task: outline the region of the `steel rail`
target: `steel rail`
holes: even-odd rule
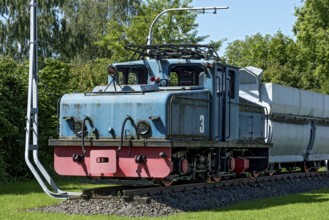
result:
[[[210,190],[223,189],[232,187],[236,187],[240,185],[252,185],[252,184],[289,179],[293,179],[310,178],[324,176],[329,176],[329,170],[324,172],[299,172],[280,174],[269,176],[263,176],[255,178],[247,178],[224,180],[217,182],[213,182],[191,183],[187,184],[175,185],[168,187],[162,187],[149,185],[143,186],[120,186],[97,188],[90,189],[84,190],[82,195],[69,198],[70,199],[111,199],[115,198],[118,199],[122,199],[126,201],[136,201],[136,200],[148,203],[150,200],[150,196],[190,191],[197,190]]]

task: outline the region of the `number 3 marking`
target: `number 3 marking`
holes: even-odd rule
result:
[[[200,124],[201,122],[200,127],[200,133],[204,133],[204,115],[200,115]]]

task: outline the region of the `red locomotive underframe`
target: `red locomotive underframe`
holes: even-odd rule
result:
[[[171,147],[123,147],[119,152],[117,147],[85,147],[86,153],[83,162],[76,162],[72,159],[73,154],[81,154],[81,146],[54,146],[54,164],[55,170],[59,175],[72,176],[108,177],[145,178],[163,179],[171,173],[173,169],[173,165],[171,159]],[[136,160],[135,156],[141,156],[147,159],[141,162]]]

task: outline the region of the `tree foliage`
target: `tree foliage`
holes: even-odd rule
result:
[[[252,65],[257,66],[261,68],[265,68],[267,64],[268,53],[268,49],[270,40],[270,36],[268,35],[263,36],[259,33],[252,36],[246,36],[245,40],[236,40],[231,43],[229,43],[225,53],[225,57],[227,58],[227,62],[233,65],[242,67]]]
[[[136,6],[140,5],[140,0],[119,1],[111,0],[100,0],[92,1],[70,0],[65,2],[61,10],[62,16],[62,33],[60,41],[65,42],[65,47],[61,47],[59,50],[61,58],[67,60],[78,59],[78,61],[94,60],[99,57],[105,58],[109,58],[111,55],[108,50],[108,49],[95,44],[95,42],[100,41],[106,33],[117,31],[107,24],[113,19],[121,25],[126,25],[130,23],[130,19],[136,12]]]
[[[296,36],[295,41],[279,32],[273,36],[268,35],[262,36],[258,34],[251,36],[247,36],[245,40],[240,40],[232,42],[228,47],[226,51],[226,55],[229,63],[240,66],[253,65],[264,69],[264,80],[274,82],[291,86],[319,92],[329,93],[329,2],[326,0],[305,0],[303,5],[299,8],[296,8],[296,12],[297,20],[293,28]]]
[[[266,35],[264,36],[259,33],[252,36],[247,36],[244,41],[240,40],[237,40],[229,44],[226,50],[225,55],[228,63],[241,67],[250,66],[255,66],[264,69],[264,76],[263,80],[267,82],[272,82],[295,87],[300,87],[298,73],[295,72],[294,68],[296,65],[296,54],[298,50],[294,41],[290,38],[284,35],[279,30],[274,36]]]
[[[28,57],[29,47],[29,41],[28,37],[30,32],[30,10],[29,1],[23,0],[18,0],[14,1],[8,0],[2,0],[0,8],[0,55],[4,55],[23,60]],[[38,27],[40,48],[39,53],[43,56],[51,56],[56,53],[55,47],[57,48],[61,45],[57,38],[61,29],[58,17],[59,13],[58,9],[63,5],[64,0],[37,0],[38,8],[38,15],[39,23]]]
[[[130,22],[123,23],[113,18],[109,21],[106,35],[96,44],[100,46],[108,49],[111,55],[112,61],[121,61],[126,60],[130,53],[124,49],[124,46],[129,45],[145,45],[146,43],[150,25],[159,13],[166,9],[184,7],[188,7],[191,0],[169,0],[165,1],[155,0],[148,0],[142,2],[140,5],[136,6],[136,14],[130,18]],[[180,12],[170,12],[163,15],[156,23],[153,28],[153,44],[170,43],[198,43],[204,40],[208,36],[198,36],[198,33],[196,29],[198,25],[195,21],[197,14],[186,11],[182,11]]]
[[[297,43],[300,50],[297,55],[299,60],[300,60],[298,68],[305,73],[303,78],[306,89],[311,89],[323,92],[329,93],[329,21],[329,2],[326,0],[305,0],[303,6],[296,9],[297,22],[294,27],[294,31],[297,39]]]
[[[107,85],[108,76],[107,73],[107,67],[110,62],[108,59],[98,59],[90,61],[89,61],[83,64],[72,64],[71,72],[70,77],[71,77],[69,87],[74,90],[74,91],[79,92],[91,91],[95,86],[102,85]]]
[[[44,57],[58,57],[70,61],[77,58],[82,61],[99,57],[107,57],[107,49],[96,46],[94,42],[101,39],[107,31],[107,24],[110,19],[114,19],[122,23],[130,22],[129,18],[135,13],[134,7],[140,3],[140,0],[119,1],[111,0],[50,0],[44,1],[38,0],[38,34],[39,54]],[[28,57],[29,47],[29,38],[30,27],[29,23],[30,19],[30,10],[29,1],[18,0],[14,1],[3,0],[0,9],[0,55],[6,55],[23,60]]]
[[[141,45],[146,43],[148,30],[149,27],[156,15],[165,9],[179,7],[188,7],[191,0],[169,0],[165,1],[155,0],[130,0],[126,1],[104,0],[71,0],[65,1],[61,0],[57,1],[51,0],[44,1],[38,0],[38,34],[39,54],[43,57],[56,57],[69,62],[73,60],[82,63],[89,60],[94,60],[98,58],[110,58],[114,55],[114,60],[121,60],[116,53],[122,54],[121,57],[126,57],[126,52],[122,51],[124,44],[136,44]],[[28,2],[20,0],[16,1],[11,1],[3,0],[0,9],[0,55],[6,55],[23,60],[28,57],[29,43],[29,25],[30,7]],[[196,14],[188,12],[174,12],[164,15],[154,27],[154,43],[175,43],[179,42],[192,43],[196,43],[201,41],[207,36],[198,36],[196,29],[197,25],[195,22]],[[119,40],[120,48],[118,48],[118,38]]]
[[[39,65],[43,68],[39,71],[39,81],[38,85],[39,99],[39,111],[38,115],[39,119],[38,123],[39,127],[39,150],[40,156],[44,162],[45,166],[47,166],[48,170],[53,170],[53,149],[48,146],[48,139],[52,137],[56,137],[58,134],[58,105],[60,98],[63,94],[71,92],[73,90],[70,88],[71,74],[71,65],[55,59],[45,59],[38,62],[42,65]]]
[[[25,134],[24,129],[25,123],[26,95],[27,87],[26,89],[27,79],[27,66],[23,63],[16,63],[12,58],[6,57],[2,57],[0,60],[0,172],[1,178],[0,182],[6,181],[13,176],[17,177],[26,175],[25,163],[23,159],[19,160],[16,158],[23,158],[24,152],[24,142]]]
[[[26,62],[18,62],[10,58],[6,57],[0,59],[0,151],[0,175],[2,176],[0,182],[4,182],[10,179],[25,178],[30,176],[24,161],[25,131],[26,121],[25,121],[27,102],[27,94],[28,66]],[[58,100],[63,94],[72,91],[69,87],[71,78],[71,65],[62,62],[54,59],[47,59],[44,61],[40,60],[39,62],[43,68],[39,73],[39,138],[40,154],[43,160],[48,166],[52,167],[52,149],[48,147],[48,138],[57,135],[57,104]]]
[[[39,125],[44,129],[40,129],[41,137],[46,137],[46,142],[48,139],[48,137],[55,136],[57,135],[57,105],[60,98],[63,94],[67,93],[73,90],[69,87],[71,79],[71,65],[54,59],[46,59],[43,64],[45,66],[39,72],[39,109],[40,107],[39,114],[40,120]]]

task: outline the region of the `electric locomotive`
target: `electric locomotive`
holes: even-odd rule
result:
[[[140,56],[139,60],[108,65],[108,84],[104,86],[97,86],[91,92],[66,94],[61,98],[59,114],[60,126],[59,139],[49,139],[49,144],[54,147],[54,168],[59,175],[116,178],[150,179],[169,185],[175,180],[218,180],[222,177],[226,177],[248,173],[255,175],[260,171],[268,171],[269,150],[272,145],[265,142],[265,133],[266,109],[239,97],[239,68],[223,64],[212,47],[205,45],[171,45],[167,44],[131,48]]]
[[[168,187],[175,180],[218,180],[244,174],[256,176],[260,173],[272,175],[275,170],[279,171],[284,167],[291,169],[297,166],[306,170],[319,167],[329,158],[329,150],[325,145],[328,141],[325,134],[328,130],[328,117],[324,107],[329,106],[328,96],[273,84],[261,84],[262,70],[253,67],[239,68],[222,63],[213,48],[207,45],[183,45],[168,44],[129,48],[140,57],[134,61],[112,64],[108,66],[108,85],[94,87],[92,92],[66,94],[61,98],[59,119],[60,123],[59,139],[49,139],[49,144],[54,147],[54,166],[57,174],[69,176],[84,176],[95,178],[147,179],[157,181]]]

